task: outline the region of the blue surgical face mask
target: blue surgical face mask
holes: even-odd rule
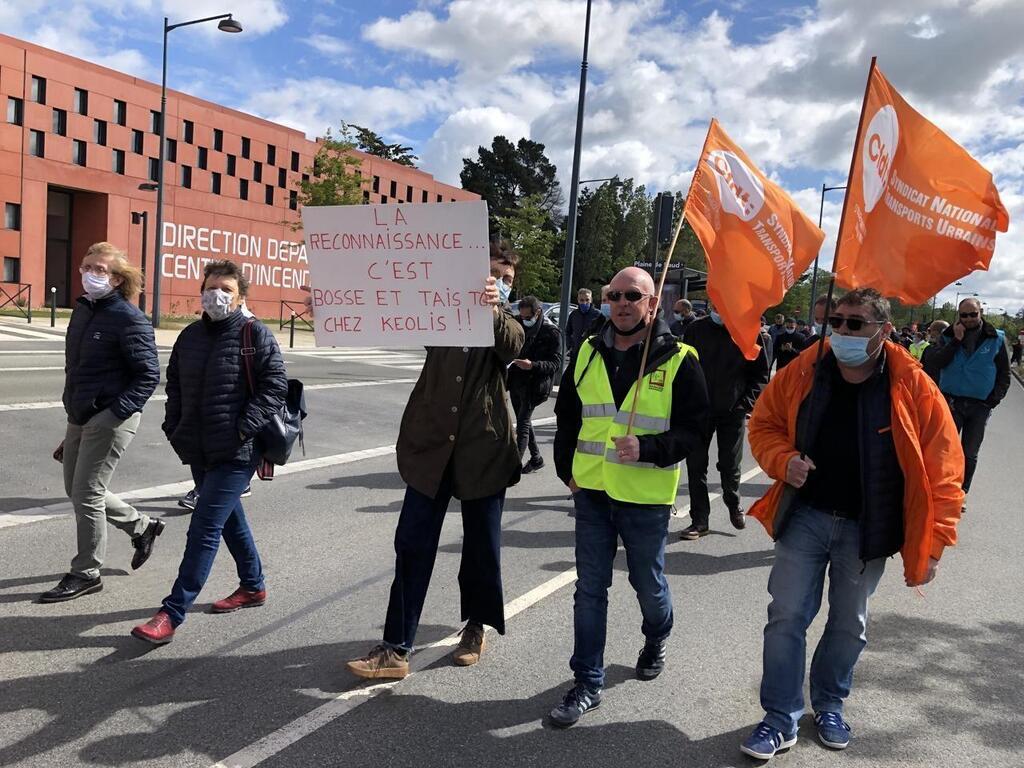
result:
[[[710,317],[713,322],[718,325],[722,325],[723,321],[719,313],[713,310],[710,313]]]
[[[524,318],[521,318],[523,325],[527,328],[531,328],[535,325],[537,321],[537,317],[532,317],[528,319]]]
[[[835,334],[831,336],[830,346],[840,364],[850,367],[858,367],[868,362],[871,357],[867,350],[868,344],[878,335],[878,331],[871,337],[861,337],[849,335]]]
[[[605,316],[606,318],[610,318],[611,314],[611,305],[607,303],[602,303],[600,308],[601,314]]]
[[[591,307],[591,303],[587,302],[581,302],[578,306],[580,310],[584,313],[590,312]]]
[[[822,324],[818,323],[814,323],[812,327],[813,329],[813,333],[820,336],[823,332],[823,328]],[[832,332],[831,326],[826,325],[824,328],[824,335],[831,338]]]
[[[673,312],[673,316],[676,321],[681,321],[683,320],[683,316],[681,313],[677,312]]]
[[[503,305],[508,302],[511,291],[511,285],[502,280],[500,278],[497,282],[497,288],[500,301]]]

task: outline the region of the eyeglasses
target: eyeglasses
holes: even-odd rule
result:
[[[861,318],[837,316],[828,317],[828,324],[834,330],[840,330],[845,323],[846,327],[853,332],[860,331],[864,325],[877,325],[884,324],[884,321],[866,320]]]
[[[615,303],[624,297],[628,302],[633,303],[637,302],[648,295],[634,289],[629,291],[608,291],[606,295],[610,303]]]
[[[958,316],[962,319],[968,319],[975,318],[979,317],[979,312],[976,311],[972,312],[960,312]]]
[[[84,264],[79,267],[80,274],[93,273],[100,276],[105,276],[110,274],[109,270],[105,266],[97,265],[86,265]]]

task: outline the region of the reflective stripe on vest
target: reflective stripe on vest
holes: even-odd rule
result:
[[[635,382],[623,401],[621,409],[615,408],[608,371],[600,354],[594,350],[593,340],[588,340],[577,358],[574,376],[582,406],[582,423],[573,462],[573,479],[579,487],[603,491],[616,500],[640,504],[667,505],[674,503],[680,477],[680,464],[662,467],[646,462],[620,462],[613,439],[626,435],[636,387]],[[683,360],[689,354],[698,355],[692,347],[679,343],[677,353],[646,375],[641,382],[632,432],[636,435],[659,434],[670,429],[673,381]]]

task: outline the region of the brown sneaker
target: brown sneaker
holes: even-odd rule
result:
[[[469,666],[478,663],[486,646],[484,629],[480,624],[469,622],[461,632],[461,638],[459,644],[453,652],[452,657],[455,664],[459,666]]]
[[[357,676],[370,679],[382,678],[397,679],[404,679],[409,672],[408,654],[403,654],[382,644],[374,647],[367,656],[347,662],[348,669]]]

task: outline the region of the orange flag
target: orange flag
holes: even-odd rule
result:
[[[1009,219],[989,172],[943,132],[908,105],[877,68],[872,65],[851,168],[835,264],[836,281],[845,287],[870,287],[908,304],[919,304],[975,269],[988,269],[994,250],[996,231],[1007,231]]]
[[[689,191],[684,212],[706,253],[708,265],[707,291],[732,338],[749,361],[755,359],[759,353],[760,316],[767,307],[777,304],[811,263],[823,242],[824,233],[807,218],[788,194],[765,177],[713,118]]]

